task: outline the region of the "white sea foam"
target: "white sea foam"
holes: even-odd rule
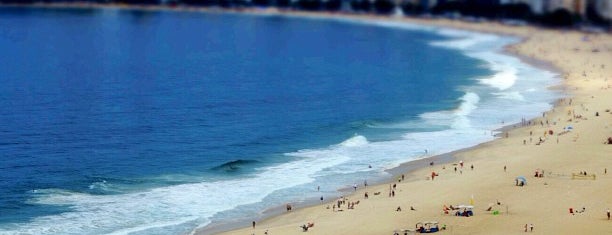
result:
[[[510,92],[498,92],[492,93],[492,94],[497,96],[502,99],[506,99],[520,101],[525,101],[525,99],[521,92],[517,91],[514,91]]]
[[[498,37],[493,35],[478,33],[465,31],[452,29],[440,29],[436,31],[436,33],[443,36],[451,37],[452,39],[431,42],[430,45],[448,48],[452,49],[467,50],[473,50],[478,48],[482,48],[483,43],[491,42],[497,39]]]
[[[303,184],[314,181],[314,174],[324,168],[340,164],[350,159],[340,154],[323,159],[309,158],[308,150],[294,154],[303,157],[295,161],[260,169],[261,173],[252,178],[188,184],[157,188],[141,192],[113,195],[95,195],[73,192],[57,189],[48,189],[38,190],[34,193],[35,197],[29,202],[34,204],[67,206],[72,210],[61,214],[39,217],[28,223],[17,224],[14,229],[0,228],[0,234],[13,234],[17,233],[34,234],[154,234],[158,232],[162,234],[185,232],[196,226],[209,223],[212,216],[219,212],[229,210],[238,206],[259,202],[268,195],[276,190]],[[160,229],[149,231],[153,228],[166,228],[170,226],[176,226],[173,231],[159,232],[166,230]],[[329,149],[346,148],[339,145]]]
[[[341,146],[350,147],[363,146],[367,144],[368,144],[368,140],[363,136],[359,135],[355,135],[355,136],[344,141],[339,145]]]
[[[479,102],[480,98],[477,94],[472,92],[468,92],[462,97],[460,99],[462,102],[459,107],[455,113],[459,116],[466,116],[468,115],[477,108],[477,103]]]

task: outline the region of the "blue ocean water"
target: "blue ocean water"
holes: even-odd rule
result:
[[[372,23],[354,20],[202,13],[100,9],[65,10],[1,8],[0,16],[0,234],[181,234],[211,224],[258,216],[264,211],[284,203],[337,195],[340,188],[367,180],[376,181],[390,176],[384,171],[403,162],[424,157],[424,148],[432,155],[470,146],[493,139],[490,132],[506,122],[518,122],[521,118],[537,116],[559,95],[545,88],[555,83],[554,74],[525,65],[517,59],[500,53],[501,47],[518,40],[490,35],[380,21]]]

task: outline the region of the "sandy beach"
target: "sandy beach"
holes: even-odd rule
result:
[[[560,74],[563,85],[549,89],[562,89],[566,97],[558,101],[554,108],[537,117],[510,126],[497,140],[454,153],[452,163],[430,165],[421,160],[419,169],[405,173],[405,180],[365,187],[361,185],[357,191],[340,200],[345,201],[338,210],[336,200],[320,205],[297,209],[257,222],[254,229],[249,222],[243,228],[221,234],[303,234],[302,224],[314,223],[307,232],[311,234],[395,234],[404,234],[405,228],[414,231],[417,222],[436,221],[447,228],[440,233],[457,234],[513,234],[529,232],[539,234],[612,234],[612,221],[606,216],[606,210],[612,207],[612,176],[606,172],[612,169],[612,145],[603,144],[612,133],[612,36],[608,34],[587,34],[582,32],[539,28],[531,26],[509,26],[496,23],[472,23],[435,19],[415,19],[366,17],[371,20],[390,20],[520,37],[524,40],[519,44],[508,46],[507,51],[534,65],[554,67]],[[455,216],[456,210],[449,209],[446,215],[444,206],[473,205],[473,217]],[[516,186],[516,176],[524,176],[527,182],[524,186]],[[431,181],[431,172],[436,172],[437,176]],[[543,176],[535,178],[536,171]],[[353,209],[347,208],[353,202]]]

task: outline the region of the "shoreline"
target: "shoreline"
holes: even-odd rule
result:
[[[437,164],[446,164],[458,161],[454,154],[478,147],[477,146],[461,149],[446,153],[426,157],[402,163],[398,166],[383,171],[391,175],[387,177],[370,181],[372,186],[386,185],[393,182],[403,174],[406,176],[406,181],[417,180],[416,178],[412,178],[410,175],[420,169],[429,168],[429,162],[434,162]],[[243,228],[252,221],[266,221],[285,214],[285,205],[276,205],[276,206],[268,208],[260,213],[260,216],[237,219],[233,221],[220,224],[214,224],[220,222],[214,220],[209,224],[194,230],[195,234],[219,234]],[[318,207],[329,204],[337,200],[337,198],[328,198],[323,200],[323,202],[316,198],[311,198],[301,202],[293,202],[291,203],[295,210],[300,210],[305,208]],[[353,197],[355,193],[350,187],[344,187],[337,190],[341,197]]]
[[[562,71],[550,62],[540,60],[520,54],[512,50],[513,47],[528,40],[522,36],[511,34],[494,33],[486,31],[479,31],[442,25],[435,25],[419,22],[411,22],[411,20],[424,20],[418,18],[406,17],[399,19],[389,16],[350,14],[318,13],[295,11],[289,11],[287,12],[277,12],[273,13],[286,17],[303,17],[327,20],[355,20],[360,22],[381,21],[390,21],[398,23],[406,23],[421,26],[428,26],[437,28],[456,29],[464,31],[491,34],[498,36],[510,36],[518,38],[518,42],[505,45],[500,53],[506,55],[517,58],[523,63],[533,67],[555,73],[560,83],[564,83],[561,79]],[[416,175],[419,171],[432,168],[428,162],[435,162],[435,165],[443,164],[444,165],[466,159],[460,156],[463,153],[491,144],[499,139],[504,132],[511,131],[522,127],[520,122],[503,125],[500,129],[493,130],[500,133],[495,134],[496,139],[478,144],[474,146],[459,149],[449,152],[408,161],[402,163],[398,166],[384,170],[392,176],[374,182],[374,186],[378,187],[396,182],[396,179],[402,175],[406,176],[404,182],[408,182],[421,180],[423,178]],[[249,218],[222,225],[209,227],[210,224],[196,230],[196,234],[223,234],[241,231],[249,227],[243,226],[254,218]],[[263,212],[258,219],[263,223],[284,215],[284,205],[279,205],[276,207],[270,208]],[[315,208],[337,200],[335,199],[326,199],[321,204],[318,200],[314,199],[309,202],[304,202],[296,204],[300,210]],[[358,197],[359,192],[354,192],[349,188],[338,189],[338,192],[349,192],[346,196],[351,198]],[[556,107],[558,102],[555,100],[550,104]],[[247,12],[250,14],[259,15],[259,12]],[[536,120],[538,117],[532,117],[527,120]],[[552,85],[549,89],[553,89]]]
[[[473,29],[474,24],[462,22],[449,22],[461,24],[460,27],[449,25],[439,25],[445,22],[424,22],[427,20],[410,18],[397,20],[390,17],[366,16],[354,15],[340,16],[332,14],[331,17],[346,17],[350,19],[367,20],[393,20],[393,21],[430,26],[454,28],[474,32],[479,32],[504,36],[505,35],[510,35],[514,37],[518,37],[521,41],[505,46],[503,53],[519,59],[524,63],[537,68],[553,72],[558,74],[557,78],[560,84],[554,84],[548,87],[548,89],[560,89],[564,94],[564,98],[551,102],[552,109],[542,111],[545,113],[553,113],[557,109],[562,109],[568,105],[562,102],[566,99],[573,99],[578,95],[573,92],[569,91],[568,76],[568,71],[552,61],[546,60],[522,53],[514,48],[526,43],[533,39],[528,35],[523,35],[508,33],[492,32],[488,29],[482,30]],[[403,173],[409,176],[403,183],[422,181],[418,175],[432,167],[422,164],[447,155],[450,159],[444,164],[454,161],[471,161],[474,157],[465,156],[475,151],[479,151],[496,145],[507,139],[502,137],[494,140],[479,144],[475,146],[454,151],[449,153],[403,163],[398,167],[387,170],[387,172],[393,172],[391,179],[375,186],[379,188],[384,187],[388,184],[394,182],[395,177]],[[520,122],[506,125],[498,130],[502,132],[510,132],[513,136],[517,132],[523,132],[535,125],[537,120],[542,120],[537,116],[532,117],[527,117],[527,121],[535,123],[532,125],[524,125]],[[291,217],[290,221],[296,217],[287,214],[266,218],[259,223],[268,224],[273,224],[282,219],[281,217]],[[230,230],[225,233],[219,234],[242,234],[247,231],[252,231],[244,226],[238,230]],[[322,17],[329,17],[329,14],[303,13],[299,12],[297,16],[313,16],[322,15]],[[312,206],[299,209],[311,214],[313,210],[317,210],[317,206]],[[358,192],[350,194],[348,197],[353,198],[359,198],[363,190],[358,190]],[[208,234],[209,230],[198,230],[198,234]],[[521,26],[522,29],[527,28],[533,30],[532,26]],[[282,226],[278,225],[277,227],[285,228]],[[486,23],[489,24],[497,24],[495,23]],[[348,234],[346,233],[337,233],[340,234]],[[305,218],[303,221],[309,220]]]
[[[422,181],[418,175],[419,173],[429,169],[429,167],[426,163],[435,159],[446,159],[446,161],[435,162],[437,167],[440,164],[446,165],[454,161],[462,160],[467,162],[470,158],[465,155],[475,150],[485,148],[505,139],[503,138],[479,144],[475,146],[454,151],[445,154],[437,155],[402,163],[401,165],[384,171],[393,175],[385,182],[378,182],[374,187],[383,187],[392,182],[400,174],[407,174],[408,178],[404,183],[409,183],[418,181]],[[515,51],[515,46],[526,43],[529,39],[518,35],[508,34],[521,39],[518,43],[508,45],[504,48],[504,52],[532,66],[548,70],[552,69],[559,73],[560,87],[567,92],[569,87],[565,78],[567,71],[557,67],[553,62],[540,60],[520,53]],[[271,13],[267,11],[249,10],[243,11],[207,9],[200,9],[178,8],[174,9],[165,7],[158,7],[152,8],[148,7],[116,6],[97,5],[87,4],[83,7],[76,7],[72,4],[61,4],[61,6],[41,4],[43,5],[34,7],[45,7],[62,8],[66,5],[72,8],[93,8],[102,7],[109,8],[146,10],[195,11],[203,11],[213,13],[218,13],[253,14],[257,15]],[[423,19],[405,18],[398,20],[391,17],[384,17],[367,15],[314,13],[293,11],[287,12],[271,12],[274,14],[279,14],[285,16],[291,16],[295,15],[300,16],[315,17],[320,16],[325,17],[358,19],[366,21],[371,20],[391,20],[399,22],[408,22],[412,24],[418,24],[431,25],[422,21],[427,21]],[[222,232],[236,232],[244,230],[233,230],[246,227],[237,225],[231,228],[226,228],[215,230],[207,230],[208,225],[204,227],[197,229],[196,234],[204,234]],[[262,218],[266,218],[257,224],[263,224],[277,220],[279,216],[283,216],[284,213],[280,212],[274,213],[273,208],[265,210],[271,214],[262,213]],[[515,123],[507,125],[499,130],[514,133],[519,132],[527,127],[519,125],[522,123]],[[552,110],[546,110],[547,113],[565,107],[559,102],[554,101]],[[311,206],[297,210],[310,210],[316,207],[318,200],[315,199]],[[436,20],[433,25],[437,27],[456,28],[452,26],[440,26],[436,24],[445,24]],[[361,191],[357,193],[352,193],[347,197],[356,198]],[[572,91],[565,95],[569,98],[576,96]],[[476,30],[458,27],[458,29],[470,31]],[[538,120],[538,117],[528,118],[528,120]],[[468,25],[471,23],[459,22],[459,23]],[[505,35],[498,33],[492,33],[498,35]],[[483,33],[491,33],[488,30]],[[305,202],[304,206],[310,204]],[[520,26],[523,27],[533,27],[531,26]],[[554,89],[554,87],[549,87],[549,89]],[[326,204],[333,200],[323,203]],[[410,21],[419,21],[418,23]],[[247,222],[251,219],[246,219]]]
[[[557,74],[556,77],[561,84],[557,85],[552,85],[548,88],[553,90],[555,86],[564,86],[561,77],[563,73],[561,69],[557,67],[548,61],[539,60],[535,58],[520,54],[511,50],[514,46],[525,42],[528,38],[514,34],[493,33],[488,31],[480,31],[449,26],[441,25],[435,25],[419,22],[409,22],[412,20],[421,20],[423,19],[407,17],[399,19],[389,16],[350,14],[318,13],[295,11],[290,11],[286,12],[278,12],[272,13],[287,17],[303,17],[326,20],[355,20],[360,22],[381,21],[390,21],[400,23],[406,23],[421,26],[429,26],[437,28],[456,29],[464,31],[491,34],[498,36],[510,36],[518,38],[518,42],[505,45],[500,53],[506,55],[517,58],[523,63],[538,69],[545,70]],[[374,186],[378,187],[396,182],[395,179],[402,175],[406,176],[405,182],[417,181],[423,178],[416,175],[417,172],[433,168],[427,163],[435,161],[435,165],[443,164],[444,165],[466,159],[459,155],[489,145],[501,138],[503,133],[523,127],[519,121],[515,123],[507,124],[493,131],[500,132],[495,135],[496,139],[478,144],[474,146],[459,149],[449,152],[408,161],[397,166],[384,171],[392,175],[374,182]],[[196,230],[196,234],[223,234],[244,230],[246,226],[253,218],[249,218],[218,226],[209,227],[210,224]],[[279,205],[276,207],[267,209],[255,220],[260,219],[264,223],[284,215],[284,205]],[[310,201],[296,204],[300,210],[315,208],[327,204],[337,199],[326,199],[322,203],[315,199]],[[354,192],[349,188],[342,188],[337,191],[350,198],[358,197],[359,192]],[[557,100],[550,102],[553,108],[557,107],[558,101]],[[259,12],[247,12],[250,14],[259,15]],[[527,120],[537,120],[537,117],[532,117]],[[343,194],[348,191],[348,195]],[[546,110],[542,112],[547,112],[550,110]]]

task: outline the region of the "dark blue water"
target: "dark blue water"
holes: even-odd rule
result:
[[[83,210],[68,204],[35,201],[41,191],[56,190],[47,194],[74,194],[102,198],[191,183],[246,179],[262,171],[260,167],[273,166],[297,160],[285,154],[303,149],[316,149],[340,143],[357,133],[368,136],[369,141],[393,139],[401,131],[391,128],[382,130],[369,127],[374,123],[391,123],[414,118],[423,113],[455,108],[464,92],[457,88],[474,82],[466,79],[491,73],[479,61],[463,56],[459,51],[429,46],[428,42],[443,38],[429,33],[330,21],[269,16],[263,17],[242,15],[116,10],[65,10],[0,8],[0,201],[0,227],[11,231],[42,217]],[[106,230],[83,230],[95,233],[115,231],[110,227]],[[220,165],[240,159],[236,165]],[[98,183],[113,186],[97,187]]]

